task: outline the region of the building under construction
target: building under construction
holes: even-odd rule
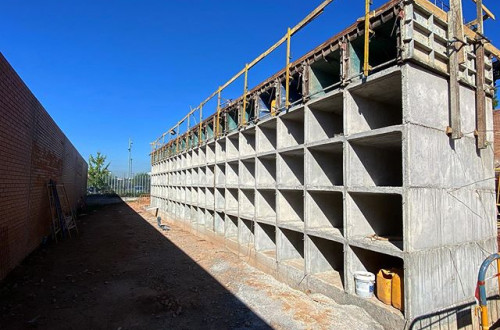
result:
[[[359,304],[388,327],[409,325],[413,328],[430,328],[453,325],[459,328],[471,326],[477,322],[473,307],[479,265],[489,255],[497,251],[497,233],[493,158],[492,101],[499,52],[483,33],[482,18],[494,16],[479,2],[479,18],[469,24],[463,23],[460,1],[450,1],[450,8],[425,0],[389,1],[303,56],[280,71],[249,91],[246,81],[249,69],[267,54],[262,55],[154,142],[152,154],[152,206],[158,207],[162,219],[171,219],[210,239],[224,240],[229,248],[246,256],[250,262],[296,288],[326,294],[339,302]],[[399,304],[383,303],[376,298],[362,299],[355,294],[355,272],[366,271],[376,274],[383,269],[394,270],[401,278],[401,300]],[[227,85],[243,74],[246,79],[242,97],[222,105],[220,96]],[[210,117],[180,133],[181,125],[203,110],[203,106],[210,98],[218,98],[218,105]],[[490,319],[497,320],[496,300],[490,300]],[[281,41],[290,45],[290,38],[299,27],[288,31]],[[497,282],[487,283],[491,295],[498,292]],[[307,18],[306,22],[319,13],[321,9]]]

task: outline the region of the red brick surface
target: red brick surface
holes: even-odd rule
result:
[[[41,243],[42,238],[50,233],[50,215],[46,185],[50,179],[65,184],[70,202],[76,205],[79,198],[85,195],[87,171],[87,164],[78,152],[2,55],[0,52],[0,279],[4,278],[6,274]]]
[[[500,109],[498,109],[493,111],[494,134],[494,152],[495,168],[496,168],[500,167]]]

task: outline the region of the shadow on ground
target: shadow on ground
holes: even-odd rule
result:
[[[263,320],[221,285],[192,259],[154,228],[125,203],[101,206],[79,220],[80,236],[57,244],[52,243],[34,252],[0,284],[0,329],[36,328],[41,329],[118,329],[201,328],[221,329],[256,328],[265,329],[270,328]]]

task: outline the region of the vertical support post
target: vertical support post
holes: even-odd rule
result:
[[[241,117],[241,121],[240,126],[245,126],[246,124],[246,114],[247,100],[248,80],[248,64],[245,64],[244,84],[243,101],[242,113]]]
[[[477,32],[481,34],[484,34],[483,14],[483,9],[482,0],[475,0],[476,4],[477,20]]]
[[[484,84],[485,84],[485,73],[484,75],[485,67],[484,58],[485,56],[484,45],[482,36],[484,32],[483,21],[483,15],[482,0],[476,0],[477,16],[477,33],[478,43],[476,49],[476,107],[477,123],[478,139],[477,141],[479,150],[487,147],[486,134],[486,110]]]
[[[365,0],[365,16],[364,37],[364,56],[363,73],[364,77],[368,77],[370,67],[369,66],[369,49],[370,27],[370,8],[371,0]]]
[[[451,136],[452,139],[458,139],[462,138],[461,125],[459,73],[460,50],[462,47],[462,42],[463,36],[460,36],[462,23],[462,9],[461,0],[450,0],[450,10],[448,13],[448,38],[450,43],[449,54],[449,91],[450,95],[449,99],[450,103],[450,114]]]
[[[221,87],[219,86],[217,94],[217,114],[216,119],[217,117],[216,123],[216,127],[215,138],[217,138],[219,136],[220,132],[220,116],[221,98]]]
[[[176,153],[178,153],[179,149],[179,127],[180,129],[179,125],[176,125],[176,131],[177,135],[176,140]]]
[[[198,136],[199,134],[198,144],[201,145],[202,131],[202,117],[203,117],[202,113],[203,109],[203,106],[204,105],[200,104],[199,109],[199,114],[200,112],[199,119],[199,125]]]
[[[289,95],[290,83],[290,63],[291,55],[290,57],[291,39],[291,30],[292,29],[288,28],[287,33],[287,39],[286,60],[286,83],[285,81],[286,87],[285,85],[286,90],[285,92],[286,96],[285,103],[286,109],[288,109],[290,105]]]

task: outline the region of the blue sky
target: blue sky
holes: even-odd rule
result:
[[[197,105],[250,61],[280,38],[289,26],[293,26],[319,4],[321,0],[308,1],[300,0],[220,0],[150,1],[114,0],[65,1],[3,0],[0,15],[0,50],[84,157],[99,151],[107,155],[115,174],[123,174],[127,171],[128,139],[133,138],[134,172],[149,171],[150,143],[184,116],[191,106]],[[363,14],[364,0],[335,0],[320,16],[292,39],[292,57],[296,59],[325,40],[346,27]],[[285,50],[282,46],[278,51],[256,67],[249,75],[250,88],[284,66]],[[486,26],[486,33],[496,45],[500,45],[500,23],[490,21]],[[242,93],[243,84],[240,79],[222,96],[233,99]],[[485,4],[500,17],[500,1],[484,0]],[[471,0],[463,0],[467,18],[474,15],[474,7]],[[204,113],[211,113],[216,109],[210,103]],[[374,0],[374,9],[386,1]]]

